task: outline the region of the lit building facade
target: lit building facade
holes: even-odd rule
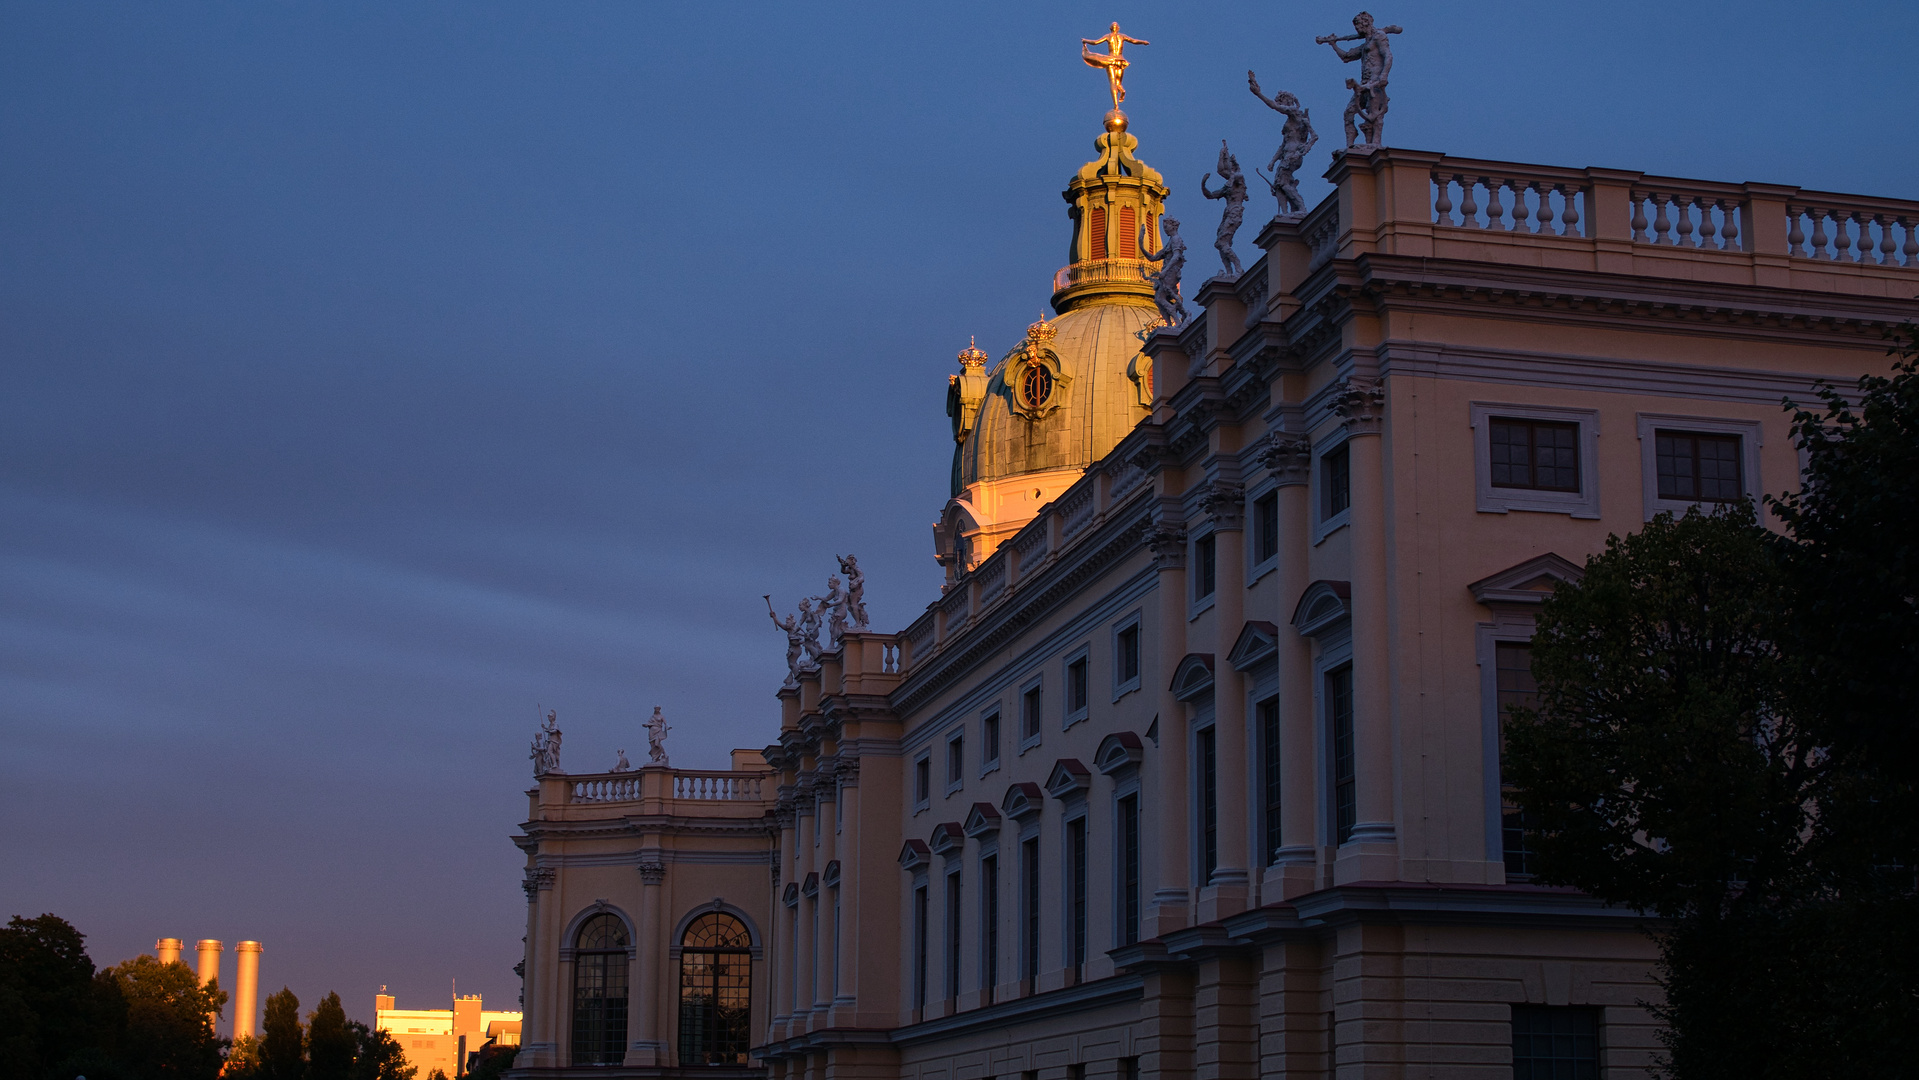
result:
[[[1919,316],[1919,203],[1370,147],[1335,156],[1326,200],[1258,231],[1258,261],[1189,290],[1195,317],[1157,332],[1138,231],[1157,249],[1165,188],[1120,118],[1067,188],[1075,259],[1053,282],[1056,313],[998,361],[964,353],[947,398],[957,446],[952,495],[934,530],[945,590],[900,633],[852,633],[780,696],[780,726],[763,753],[736,753],[732,769],[542,777],[519,842],[527,857],[526,1040],[515,1075],[763,1071],[782,1080],[1003,1080],[1514,1075],[1515,1066],[1590,1062],[1607,1077],[1641,1076],[1654,1057],[1652,947],[1634,915],[1530,882],[1524,827],[1501,798],[1500,710],[1531,693],[1528,645],[1539,601],[1605,543],[1659,513],[1793,488],[1800,468],[1780,400],[1887,368],[1885,330]]]
[[[468,1059],[489,1043],[501,1047],[516,1046],[520,1042],[522,1013],[515,1011],[486,1011],[480,995],[457,995],[447,1010],[404,1010],[396,1008],[396,999],[382,988],[375,1001],[375,1029],[388,1032],[404,1052],[408,1064],[418,1068],[417,1080],[426,1080],[436,1070],[451,1078],[463,1075]]]

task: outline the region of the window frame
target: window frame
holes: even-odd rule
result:
[[[1592,409],[1475,401],[1470,404],[1477,512],[1502,514],[1514,511],[1564,514],[1577,519],[1596,519],[1600,517],[1600,496],[1598,447],[1601,431],[1599,410]],[[1576,424],[1576,456],[1580,490],[1571,492],[1531,488],[1493,487],[1491,476],[1491,424],[1494,419]]]
[[[1189,583],[1189,620],[1216,605],[1218,590],[1218,565],[1217,530],[1209,529],[1191,538],[1189,545],[1189,572],[1187,576]]]
[[[1283,736],[1279,694],[1270,694],[1253,701],[1252,717],[1257,757],[1255,771],[1259,812],[1256,827],[1262,849],[1259,865],[1264,868],[1279,865],[1280,859],[1278,853],[1283,844],[1284,776]]]
[[[1312,451],[1309,497],[1312,501],[1313,543],[1315,547],[1333,533],[1350,523],[1352,497],[1350,444],[1351,433],[1342,428],[1323,441],[1316,441]],[[1328,488],[1328,458],[1342,454],[1346,456],[1346,505],[1336,512],[1329,513],[1330,495]]]
[[[1084,645],[1065,656],[1062,662],[1062,730],[1066,730],[1087,719],[1090,714],[1090,646]],[[1080,670],[1079,688],[1080,698],[1078,708],[1074,708],[1073,699],[1075,686],[1074,669],[1077,665]]]
[[[1266,574],[1277,568],[1281,544],[1278,509],[1279,486],[1270,482],[1250,492],[1247,498],[1249,509],[1247,519],[1250,541],[1247,545],[1246,583],[1249,588]],[[1272,554],[1262,556],[1260,552],[1269,534],[1272,542]],[[1264,517],[1267,505],[1271,507],[1271,522],[1267,522]]]
[[[1144,665],[1144,647],[1141,611],[1135,610],[1113,624],[1111,630],[1114,687],[1112,700],[1116,703],[1128,693],[1139,690],[1142,686]],[[1122,640],[1129,629],[1133,633],[1134,669],[1132,677],[1124,677],[1125,667],[1122,649]]]
[[[1509,1028],[1512,1043],[1513,1075],[1520,1080],[1551,1076],[1600,1077],[1605,1075],[1606,1050],[1604,1009],[1590,1005],[1548,1005],[1529,1003],[1514,1003],[1510,1005]],[[1520,1052],[1522,1016],[1534,1022],[1541,1019],[1578,1017],[1590,1020],[1591,1033],[1529,1030],[1526,1035],[1531,1039],[1546,1038],[1556,1043],[1562,1039],[1591,1039],[1590,1071],[1578,1068],[1580,1061],[1551,1058],[1541,1061],[1536,1054],[1523,1058]]]
[[[912,811],[914,815],[927,811],[930,807],[932,786],[931,775],[931,753],[930,748],[917,753],[913,760],[913,770],[914,798]]]
[[[1001,707],[997,704],[981,713],[982,734],[981,743],[981,760],[979,775],[983,777],[1000,768],[1002,752],[1001,748],[1003,733],[1003,713]]]
[[[1044,732],[1044,676],[1043,671],[1034,675],[1020,686],[1019,699],[1019,724],[1017,753],[1020,757],[1042,744]]]
[[[1482,801],[1484,821],[1484,858],[1490,863],[1505,867],[1503,769],[1501,759],[1501,718],[1497,694],[1497,645],[1502,644],[1531,644],[1535,635],[1535,617],[1530,613],[1498,611],[1494,621],[1477,623],[1475,639],[1476,660],[1480,670],[1482,737]]]
[[[1740,436],[1741,486],[1745,497],[1758,504],[1764,491],[1760,471],[1763,443],[1764,422],[1757,420],[1650,413],[1637,413],[1636,419],[1641,451],[1641,482],[1645,521],[1662,511],[1682,515],[1695,506],[1707,511],[1726,503],[1713,501],[1660,498],[1658,491],[1656,433],[1661,430],[1684,434]]]
[[[964,789],[966,775],[964,755],[965,737],[965,729],[964,724],[948,732],[945,742],[947,761],[945,789],[944,794],[949,796]]]

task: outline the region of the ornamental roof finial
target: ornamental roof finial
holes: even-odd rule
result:
[[[958,354],[957,358],[963,370],[969,371],[983,367],[989,358],[987,353],[977,347],[976,339],[969,335],[969,346]]]

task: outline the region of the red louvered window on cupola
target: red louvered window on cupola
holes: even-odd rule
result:
[[[1107,224],[1107,213],[1105,207],[1097,206],[1091,209],[1090,259],[1103,259],[1108,257]]]
[[[1131,206],[1121,206],[1119,215],[1120,235],[1119,250],[1122,258],[1139,258],[1138,242],[1137,209]]]

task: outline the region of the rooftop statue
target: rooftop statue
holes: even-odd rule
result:
[[[827,649],[837,648],[847,627],[848,597],[838,576],[830,574],[828,594],[821,599],[820,608],[827,618],[828,630]]]
[[[786,660],[789,668],[788,676],[783,684],[783,688],[796,688],[798,684],[798,674],[802,668],[802,654],[805,649],[805,637],[800,625],[792,615],[787,616],[783,622],[774,612],[770,603],[770,593],[763,596],[768,605],[769,616],[777,627],[784,631],[788,639]],[[805,609],[807,602],[802,599],[801,608]]]
[[[1125,35],[1121,32],[1118,23],[1114,21],[1106,35],[1093,39],[1082,39],[1082,58],[1089,66],[1104,69],[1109,79],[1111,94],[1115,111],[1126,98],[1123,83],[1124,72],[1131,62],[1123,57],[1124,45],[1128,43],[1140,45],[1150,44],[1150,42]],[[1095,53],[1085,46],[1104,44],[1108,51],[1104,53]]]
[[[847,612],[854,630],[863,631],[869,628],[868,615],[863,601],[864,581],[864,573],[859,569],[855,555],[850,555],[843,557],[835,557],[847,579],[846,600]]]
[[[655,706],[651,718],[643,724],[648,734],[650,765],[665,766],[669,764],[664,745],[666,733],[672,729],[665,723],[660,706]],[[623,751],[621,761],[625,761]]]
[[[1222,181],[1222,188],[1216,192],[1210,189],[1208,183],[1212,173],[1202,175],[1201,192],[1208,199],[1225,199],[1225,207],[1216,237],[1215,246],[1220,255],[1224,274],[1236,278],[1242,273],[1242,266],[1233,248],[1234,238],[1243,221],[1244,205],[1247,199],[1247,185],[1235,156],[1228,150],[1227,143],[1223,139],[1216,170]]]
[[[1262,93],[1254,73],[1249,70],[1248,77],[1250,91],[1265,104],[1286,117],[1282,132],[1282,143],[1267,166],[1274,172],[1268,182],[1272,192],[1280,200],[1282,214],[1302,214],[1306,208],[1299,193],[1295,174],[1318,139],[1309,119],[1308,110],[1302,106],[1295,95],[1286,91],[1277,91],[1270,99]]]
[[[621,773],[633,770],[633,767],[625,755],[623,747],[617,751],[617,760],[610,772],[617,773]]]
[[[1355,34],[1346,36],[1324,35],[1315,38],[1315,43],[1329,44],[1344,62],[1360,61],[1361,66],[1359,80],[1347,79],[1345,85],[1355,92],[1343,115],[1347,146],[1383,146],[1383,121],[1389,106],[1386,90],[1393,60],[1387,35],[1403,33],[1402,28],[1396,25],[1376,27],[1371,14],[1363,11],[1353,18]],[[1339,41],[1359,41],[1363,43],[1349,50],[1340,48]],[[1360,118],[1356,129],[1355,117]]]
[[[801,599],[799,606],[799,630],[802,637],[801,642],[806,654],[802,662],[802,670],[818,670],[824,650],[818,640],[821,623],[825,608],[824,599],[819,597]]]
[[[560,764],[561,732],[557,725],[556,711],[549,711],[541,727],[532,741],[530,753],[536,778],[552,773],[557,774],[565,773]]]
[[[1169,216],[1163,216],[1160,222],[1166,237],[1163,246],[1156,252],[1148,251],[1148,235],[1145,225],[1140,228],[1138,246],[1143,260],[1162,263],[1160,269],[1151,273],[1148,279],[1154,287],[1154,302],[1166,327],[1180,326],[1188,316],[1183,304],[1180,279],[1183,272],[1186,246],[1179,234],[1179,221]]]

